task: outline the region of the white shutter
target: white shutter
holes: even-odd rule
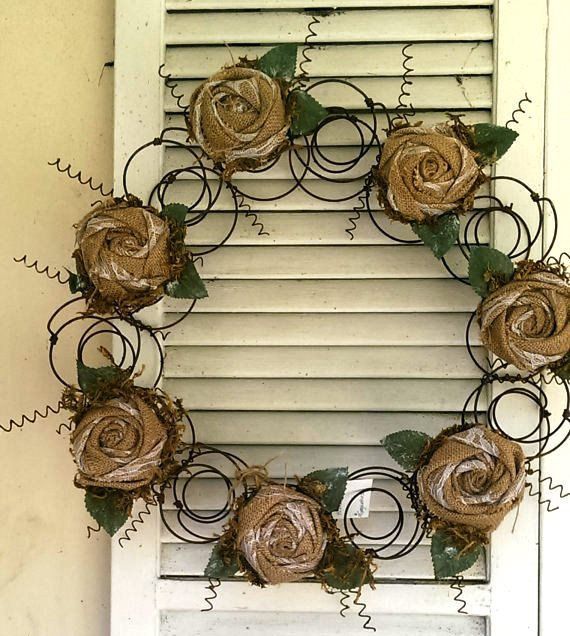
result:
[[[166,340],[165,391],[182,398],[192,413],[199,439],[235,453],[250,463],[269,463],[273,478],[305,473],[313,469],[347,464],[351,470],[367,466],[394,466],[377,442],[389,432],[409,427],[434,434],[456,420],[469,393],[477,386],[480,373],[468,359],[463,334],[477,297],[466,287],[453,280],[424,247],[392,244],[363,215],[351,242],[345,231],[355,201],[326,205],[297,191],[287,198],[265,204],[248,201],[270,235],[260,235],[243,213],[228,245],[204,259],[202,272],[211,294]],[[116,71],[116,173],[134,148],[158,135],[163,125],[182,125],[182,119],[156,71],[162,61],[187,97],[198,82],[235,56],[259,54],[275,43],[304,41],[312,8],[338,8],[316,26],[318,45],[307,68],[312,77],[347,76],[374,98],[394,109],[401,89],[401,43],[412,42],[414,74],[411,99],[423,122],[444,120],[446,112],[466,112],[466,120],[504,123],[526,90],[534,101],[517,144],[499,168],[542,188],[545,5],[529,0],[403,0],[168,0],[165,6],[155,0],[118,0]],[[128,636],[201,634],[361,634],[362,621],[353,611],[341,619],[337,597],[327,595],[314,583],[298,583],[260,590],[239,581],[222,583],[212,612],[203,613],[206,581],[202,575],[211,547],[181,543],[163,527],[155,513],[122,549],[113,545],[113,634]],[[513,536],[509,519],[498,532],[489,555],[466,574],[466,615],[459,615],[448,583],[434,582],[427,540],[406,558],[379,563],[377,590],[362,593],[374,623],[385,636],[452,634],[506,636],[538,633],[538,517],[534,501],[523,504]],[[185,162],[179,151],[169,149],[145,155],[130,179],[130,191],[145,195],[163,172]],[[232,214],[228,196],[222,196],[207,220],[188,234],[192,245],[208,245],[222,236]],[[283,186],[288,172],[278,166],[261,175],[235,174],[243,190],[265,194]],[[192,497],[206,511],[220,503],[217,480],[204,478]],[[387,528],[394,514],[383,502],[373,498],[368,528]],[[360,107],[346,91],[328,88],[317,95],[326,105]],[[150,317],[171,322],[188,305],[169,300]],[[169,189],[171,200],[190,200],[193,183],[180,181]],[[340,157],[350,153],[349,138],[328,136],[331,152]],[[509,229],[498,220],[485,231],[499,244]],[[457,253],[449,260],[465,270]]]

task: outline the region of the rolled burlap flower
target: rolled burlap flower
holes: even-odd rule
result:
[[[305,495],[287,487],[273,484],[262,486],[253,498],[247,502],[239,512],[237,528],[237,545],[250,565],[264,582],[274,584],[299,580],[313,572],[323,557],[326,541],[320,517],[322,508],[319,503]]]
[[[476,189],[484,178],[473,151],[459,139],[451,125],[442,124],[431,128],[408,127],[395,130],[388,137],[384,145],[378,170],[379,200],[389,216],[404,223],[417,222],[421,223],[449,212],[464,212],[472,208]]]
[[[479,305],[477,314],[481,330],[481,340],[486,347],[500,358],[522,370],[532,372],[553,362],[560,360],[570,352],[570,284],[566,278],[539,265],[526,262],[519,267],[512,280],[488,295]]]
[[[117,398],[112,399],[100,406],[90,408],[83,415],[72,435],[72,453],[78,468],[76,484],[81,487],[89,486],[132,491],[149,485],[161,472],[161,464],[166,443],[169,436],[167,428],[157,416],[153,409],[135,393],[127,399]]]
[[[418,481],[421,497],[430,513],[447,524],[466,526],[488,533],[496,529],[507,513],[519,503],[524,493],[525,479],[525,454],[519,445],[482,426],[476,426],[445,438],[431,456],[427,464],[419,470]]]
[[[78,265],[78,271],[89,279],[96,291],[96,297],[92,300],[97,310],[116,305],[132,311],[153,303],[162,295],[164,283],[174,277],[171,252],[169,224],[151,207],[144,207],[131,201],[120,201],[111,199],[96,208],[78,224],[76,238],[78,247],[74,255]]]
[[[241,67],[229,67],[221,70],[200,85],[194,92],[190,101],[189,136],[196,141],[214,162],[226,164],[225,176],[229,177],[237,169],[253,169],[274,158],[286,143],[289,120],[282,91],[278,82],[262,72],[251,68]]]

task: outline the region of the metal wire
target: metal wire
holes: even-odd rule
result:
[[[570,496],[570,492],[565,492],[563,486],[560,484],[553,485],[553,478],[550,476],[540,478],[541,471],[534,471],[529,469],[527,474],[531,475],[535,472],[539,472],[538,487],[534,490],[534,482],[528,482],[525,486],[529,488],[529,496],[537,497],[539,505],[546,505],[546,512],[553,512],[559,509],[559,506],[553,507],[553,500],[542,495],[553,493],[560,499],[562,499]],[[549,493],[545,493],[541,484],[546,484],[546,489]]]
[[[102,529],[101,523],[97,522],[97,526],[93,526],[89,525],[87,527],[87,538],[89,539],[91,538],[92,534],[100,532]]]
[[[355,492],[347,502],[344,510],[343,523],[345,532],[355,546],[373,541],[381,544],[379,546],[367,547],[367,551],[379,560],[394,560],[410,554],[419,544],[423,538],[425,533],[420,521],[413,513],[406,514],[402,503],[392,490],[384,486],[372,486]],[[358,526],[358,519],[351,517],[352,505],[365,493],[378,493],[384,496],[392,507],[396,514],[393,526],[386,531],[373,534],[366,532]],[[374,466],[362,468],[354,471],[349,475],[349,480],[367,479],[380,480],[399,486],[403,495],[403,501],[412,497],[413,482],[408,475],[387,467]]]
[[[301,51],[301,57],[303,58],[299,65],[300,74],[297,80],[297,84],[299,88],[304,88],[308,81],[309,75],[307,67],[312,61],[312,58],[309,54],[315,47],[314,41],[317,37],[317,33],[314,27],[320,24],[320,20],[316,13],[311,14],[311,19],[307,27],[309,32],[305,38],[303,49]]]
[[[215,590],[221,586],[221,581],[219,578],[209,577],[208,579],[209,583],[206,588],[210,593],[210,595],[205,597],[204,600],[207,605],[207,607],[200,610],[202,612],[208,612],[214,609],[213,601],[217,598],[218,594]]]
[[[532,100],[529,98],[527,93],[525,91],[524,97],[520,100],[519,100],[517,108],[514,109],[511,115],[511,118],[506,122],[505,127],[510,128],[519,123],[518,116],[520,113],[521,115],[526,114],[526,110],[521,106],[526,103],[531,104]]]
[[[467,603],[463,596],[463,591],[465,586],[464,581],[464,576],[460,575],[455,575],[453,582],[450,586],[451,589],[457,592],[453,599],[459,606],[456,613],[466,615],[469,613],[464,609],[467,607]]]
[[[17,419],[10,419],[7,425],[5,425],[0,423],[0,430],[8,433],[15,429],[15,428],[20,429],[26,424],[32,424],[41,419],[46,419],[51,415],[57,414],[62,410],[63,406],[62,402],[60,400],[55,407],[47,405],[41,410],[36,409],[30,414],[23,414]]]
[[[363,629],[371,631],[376,632],[376,628],[370,624],[373,618],[368,614],[365,613],[366,608],[366,604],[358,599],[358,590],[351,590],[355,595],[353,602],[354,605],[359,608],[358,614],[364,621],[363,626],[362,624]]]
[[[164,72],[165,64],[163,64],[159,67],[158,72],[159,76],[164,79],[164,83],[168,89],[171,95],[175,101],[177,106],[183,111],[185,118],[187,117],[187,113],[189,106],[189,100],[186,100],[186,104],[182,103],[185,99],[184,93],[177,93],[176,90],[178,88],[179,84],[171,79],[172,75],[168,73]]]
[[[77,180],[81,185],[86,185],[95,192],[99,192],[104,197],[110,197],[113,193],[113,189],[105,190],[102,181],[99,185],[95,185],[92,177],[85,179],[82,174],[81,170],[74,174],[71,171],[71,165],[69,162],[66,167],[62,167],[63,164],[61,158],[57,158],[54,162],[48,162],[48,165],[53,166],[62,174],[66,174],[72,180]]]
[[[407,125],[409,122],[409,117],[413,117],[416,113],[410,100],[411,93],[408,89],[413,85],[413,81],[408,78],[415,70],[411,63],[414,58],[413,55],[408,54],[408,50],[414,45],[411,43],[403,45],[402,52],[403,61],[402,64],[404,70],[398,99],[398,103],[396,107],[397,115],[391,121],[392,128],[397,120],[404,120]]]
[[[32,262],[33,263],[28,262],[28,255],[25,254],[20,258],[13,257],[14,262],[23,264],[26,268],[34,270],[40,275],[44,275],[51,280],[57,280],[60,284],[64,285],[68,283],[70,279],[69,273],[65,274],[60,271],[62,270],[50,271],[50,266],[40,267],[37,259]]]

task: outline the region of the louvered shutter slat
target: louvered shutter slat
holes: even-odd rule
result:
[[[320,19],[314,43],[334,42],[400,42],[423,41],[491,40],[493,36],[493,26],[490,12],[486,9],[417,9],[410,11],[397,9],[381,10],[349,10],[336,12]],[[307,25],[312,19],[309,13],[281,11],[277,14],[269,11],[238,13],[227,11],[216,12],[168,13],[165,26],[165,38],[167,45],[180,45],[234,43],[270,44],[292,42],[302,43],[307,35]]]
[[[324,280],[315,281],[306,279],[297,281],[245,280],[209,281],[209,296],[196,305],[194,312],[228,312],[232,313],[253,312],[315,312],[319,313],[384,312],[466,312],[473,310],[473,295],[469,287],[460,287],[452,280],[431,280],[428,284],[420,280],[360,280],[346,281]],[[179,312],[187,309],[190,303],[181,300],[167,299],[164,306],[167,312]]]
[[[400,77],[402,73],[402,44],[372,44],[350,45],[319,45],[311,54],[311,75],[318,77],[335,77],[346,75],[357,77],[364,76],[388,76]],[[453,43],[416,43],[410,52],[414,55],[413,67],[416,74],[429,76],[459,73],[468,74],[488,74],[492,72],[493,63],[492,54],[492,44],[485,42],[455,42]],[[223,66],[242,57],[254,58],[261,56],[271,48],[266,46],[244,47],[195,46],[191,48],[183,47],[173,47],[168,49],[166,57],[166,72],[177,78],[204,78],[214,73]]]

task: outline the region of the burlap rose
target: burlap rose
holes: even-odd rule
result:
[[[251,68],[241,67],[224,68],[201,84],[194,92],[190,101],[189,136],[196,141],[214,162],[226,164],[225,176],[229,177],[236,169],[253,169],[274,158],[286,143],[289,120],[286,111],[284,97],[279,83],[262,72]]]
[[[566,278],[539,265],[526,262],[519,267],[512,280],[488,295],[478,306],[478,318],[481,329],[481,340],[486,347],[500,358],[522,370],[531,372],[561,359],[570,352],[570,284]]]
[[[487,533],[496,529],[507,513],[517,505],[523,497],[525,484],[525,456],[521,446],[482,426],[475,426],[469,429],[451,435],[442,441],[430,458],[426,466],[420,469],[418,479],[421,498],[430,512],[440,520],[451,525],[467,526]]]
[[[476,161],[476,155],[456,135],[452,125],[442,124],[431,128],[408,127],[395,130],[388,137],[384,145],[378,169],[379,200],[389,216],[404,223],[423,222],[448,212],[464,212],[472,208],[476,189],[484,178]]]
[[[305,495],[285,486],[271,484],[263,486],[258,492],[239,512],[237,527],[237,545],[251,566],[263,581],[273,584],[298,580],[313,572],[323,557],[326,544],[326,539],[320,519],[321,507],[319,503]]]
[[[76,237],[78,248],[75,253],[79,273],[87,276],[98,294],[99,305],[119,305],[131,311],[151,304],[161,296],[163,284],[174,277],[171,261],[170,230],[167,222],[157,214],[156,210],[131,202],[111,199],[96,208],[79,223]]]
[[[148,485],[160,474],[162,457],[168,437],[167,427],[163,424],[154,411],[140,396],[134,394],[128,399],[114,398],[102,405],[90,408],[83,415],[71,437],[72,453],[78,468],[76,484],[82,487],[90,486],[131,491]]]

